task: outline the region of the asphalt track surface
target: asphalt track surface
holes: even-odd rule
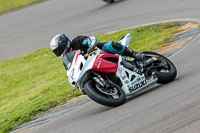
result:
[[[79,34],[90,35],[103,32],[107,32],[122,28],[155,22],[177,19],[184,19],[188,18],[200,20],[200,0],[122,0],[108,6],[100,0],[51,0],[44,3],[40,4],[1,16],[0,17],[0,61],[12,57],[19,56],[39,48],[48,47],[50,39],[57,33],[64,32],[73,37]],[[165,85],[158,85],[153,88],[154,90],[147,93],[136,98],[129,98],[125,104],[116,108],[111,108],[103,106],[91,101],[68,113],[38,128],[34,128],[29,132],[38,133],[64,133],[116,133],[200,133],[200,89],[199,85],[200,77],[200,46],[200,40],[199,35],[185,47],[171,57],[172,61],[176,64],[178,71],[178,75],[175,81]]]

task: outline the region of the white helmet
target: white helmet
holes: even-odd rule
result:
[[[61,56],[64,51],[65,50],[69,51],[70,45],[71,44],[69,38],[64,34],[59,34],[55,36],[54,36],[51,41],[50,43],[50,47],[51,49],[57,57]]]

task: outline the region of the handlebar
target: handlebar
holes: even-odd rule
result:
[[[92,46],[88,48],[87,52],[84,56],[84,58],[87,58],[91,55],[96,52],[97,48],[96,46]]]

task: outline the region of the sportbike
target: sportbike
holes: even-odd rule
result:
[[[69,82],[72,86],[76,87],[90,98],[96,102],[103,105],[113,107],[118,106],[126,102],[126,97],[129,95],[136,96],[148,90],[152,86],[157,83],[161,84],[165,84],[170,82],[174,80],[177,74],[177,71],[175,66],[169,59],[164,56],[154,52],[143,52],[145,56],[145,61],[138,61],[134,59],[130,59],[126,57],[105,52],[93,46],[85,55],[82,55],[80,50],[76,51],[72,51],[67,54],[63,57],[64,63],[67,70],[67,74]],[[130,34],[128,34],[119,42],[123,45],[129,46],[131,37]]]

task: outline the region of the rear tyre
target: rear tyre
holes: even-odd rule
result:
[[[116,88],[118,92],[117,93],[118,97],[116,98],[112,97],[112,96],[101,93],[95,86],[96,82],[93,80],[89,80],[85,85],[84,90],[85,92],[88,96],[89,97],[96,102],[103,105],[107,106],[114,107],[124,104],[126,100],[126,96],[123,90],[117,85],[115,85]]]
[[[162,67],[158,67],[155,69],[154,70],[155,73],[158,79],[157,83],[164,84],[168,83],[172,81],[176,78],[177,74],[177,70],[175,66],[169,59],[164,56],[157,53],[151,52],[144,52],[142,53],[154,55],[161,57],[164,61],[165,59],[165,61],[167,65],[167,69]],[[163,71],[164,70],[166,71]]]

